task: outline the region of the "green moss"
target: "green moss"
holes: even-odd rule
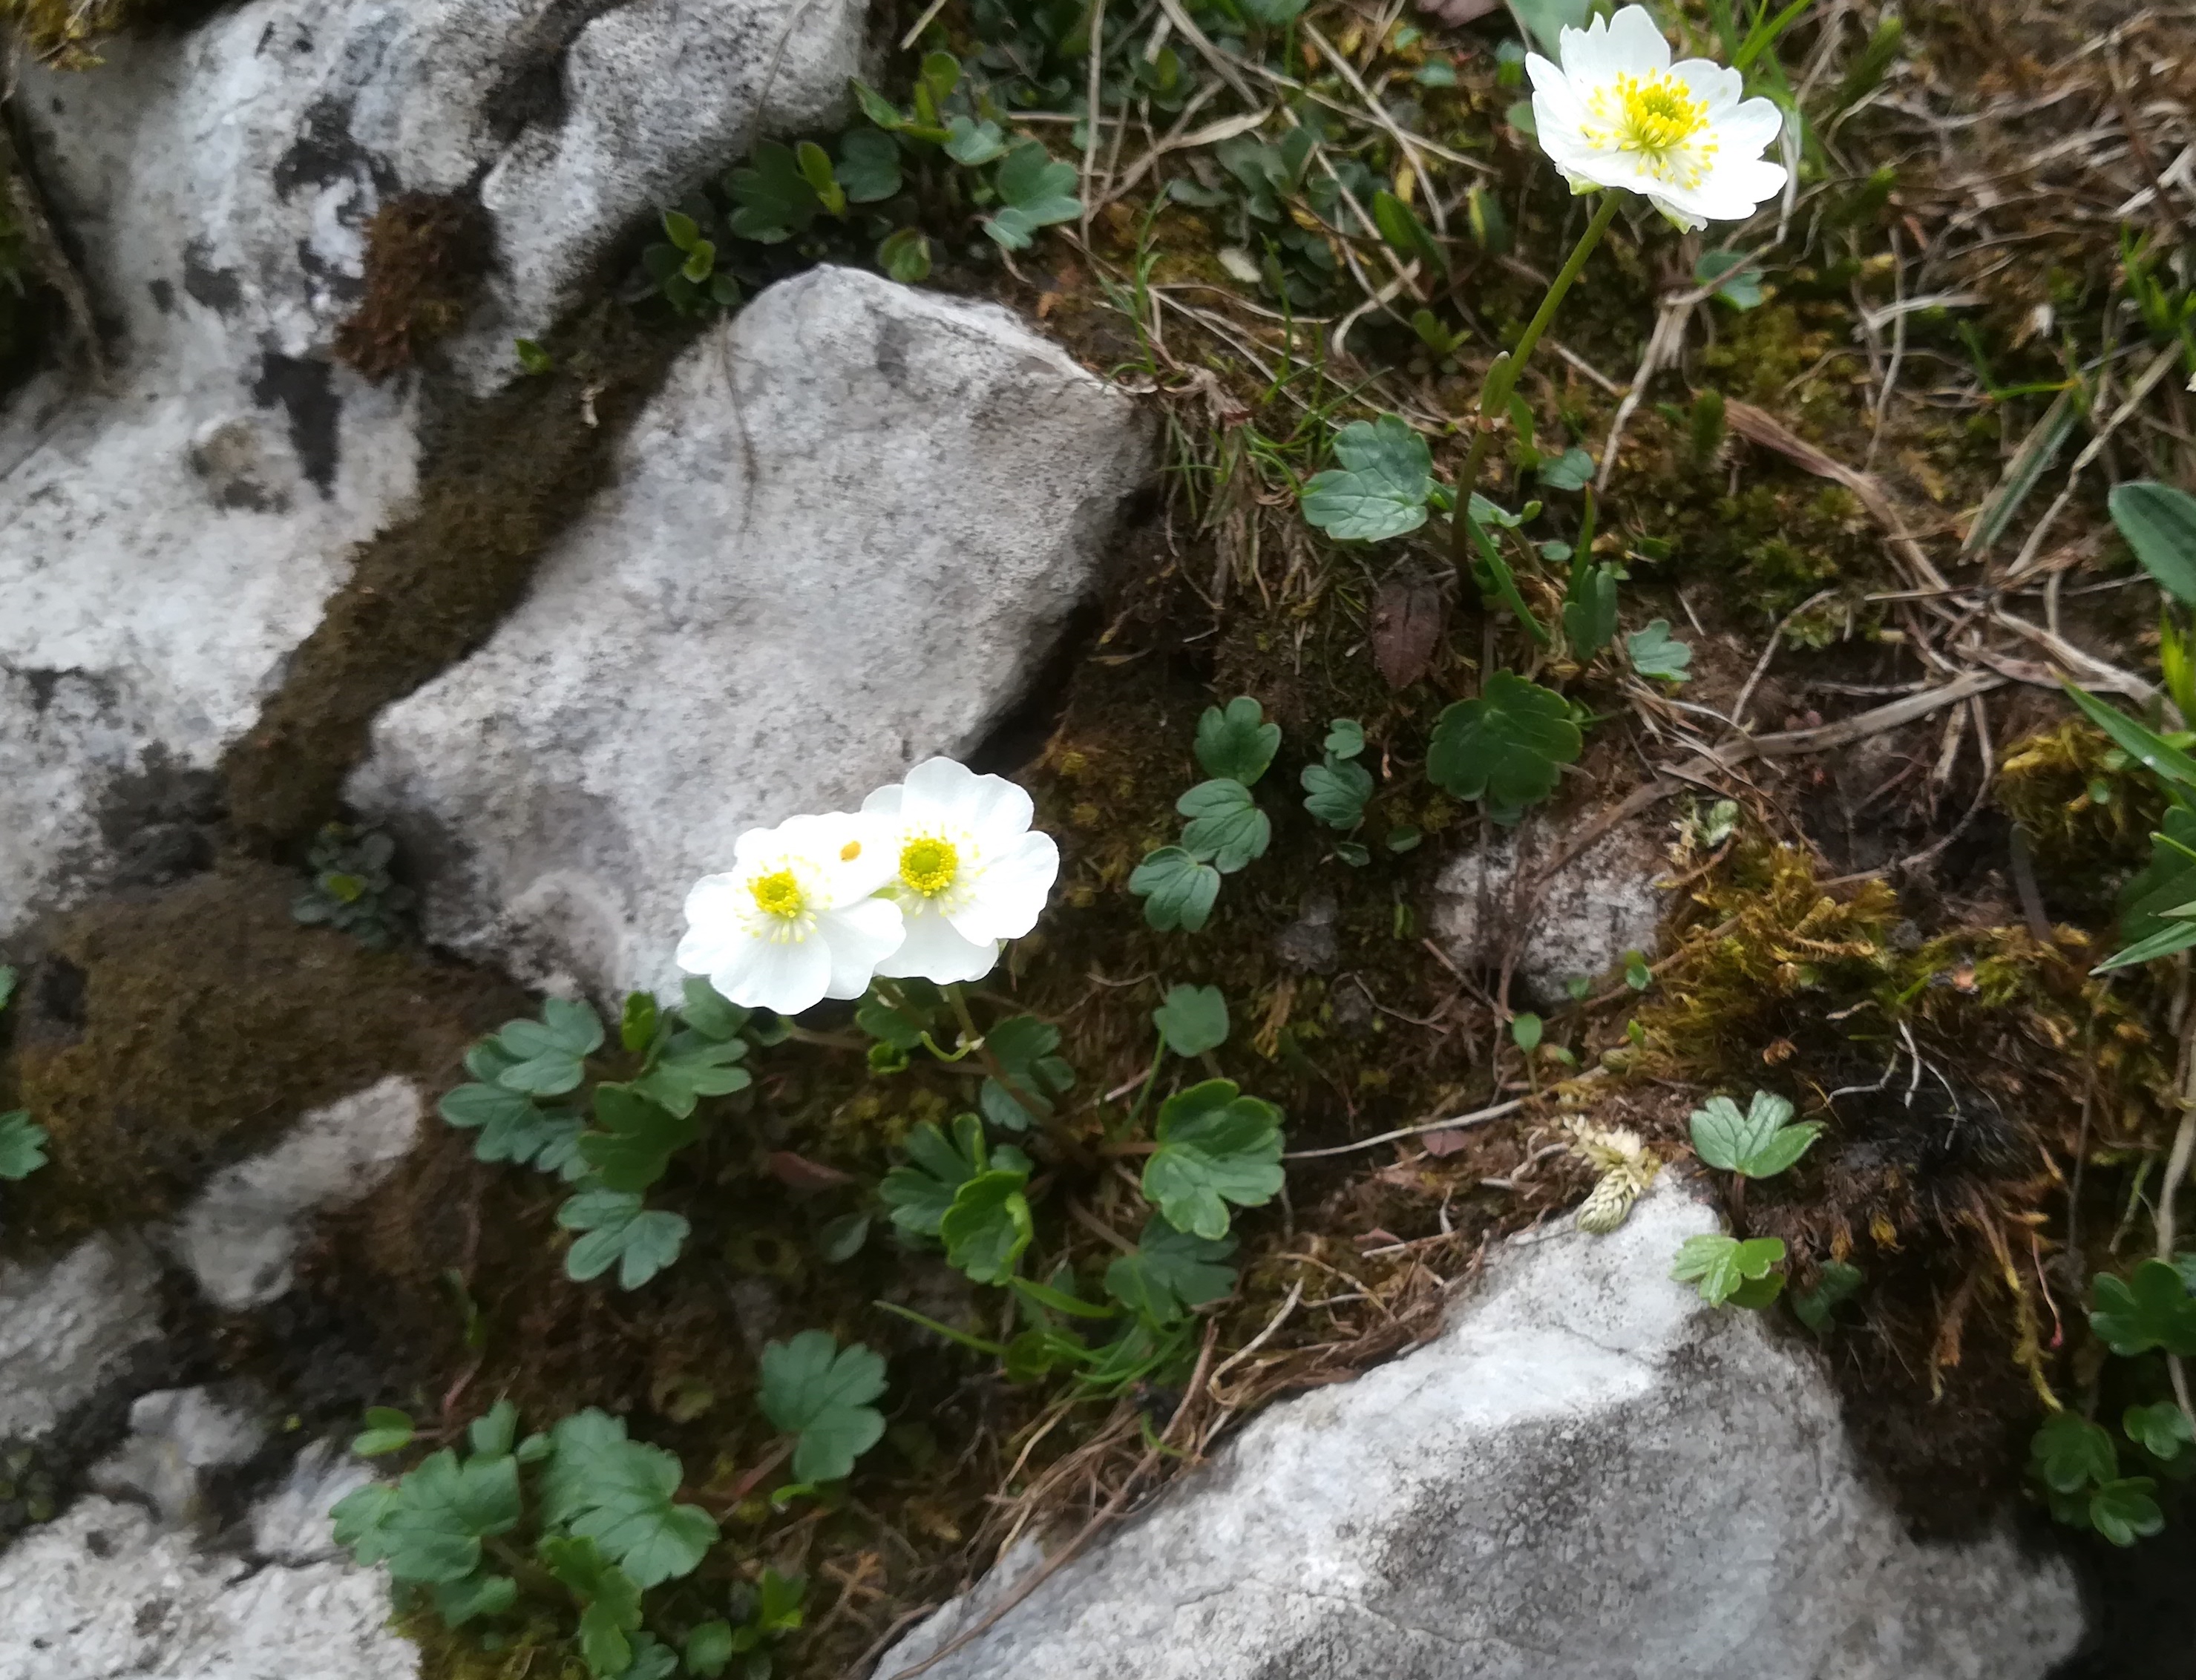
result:
[[[153,896],[108,903],[63,917],[27,973],[9,1015],[14,1042],[14,1098],[50,1133],[50,1164],[38,1174],[34,1192],[11,1198],[7,1236],[11,1245],[58,1244],[111,1224],[141,1224],[170,1214],[208,1172],[263,1146],[303,1111],[355,1092],[391,1071],[409,1073],[433,1089],[449,1081],[467,1042],[523,1002],[508,984],[412,952],[369,953],[345,936],[298,928],[289,914],[297,880],[269,867],[238,863]]]
[[[2008,749],[1995,791],[1998,805],[2021,826],[2042,878],[2050,882],[2055,896],[2079,908],[2106,914],[2121,878],[2144,864],[2149,854],[2149,834],[2163,820],[2164,803],[2154,780],[2135,769],[2099,730],[2079,719],[2070,719],[2018,742]]]
[[[210,0],[0,0],[0,24],[13,25],[32,55],[57,68],[90,70],[101,62],[97,49],[104,39],[123,30],[168,23],[182,24],[193,21],[210,10]]]
[[[1742,1234],[1783,1238],[1801,1288],[1829,1258],[1861,1267],[1870,1330],[1828,1344],[1851,1429],[1908,1516],[1944,1532],[1981,1517],[2018,1482],[2021,1442],[2065,1372],[2050,1347],[2043,1238],[2066,1194],[2060,1166],[2102,1138],[2165,1138],[2171,1051],[2152,1036],[2142,998],[2089,977],[2086,947],[2075,937],[2042,944],[2022,927],[1956,926],[1924,939],[1881,880],[1825,892],[1806,852],[1755,843],[1694,889],[1697,921],[1637,1014],[1644,1045],[1617,1057],[1629,1076],[1743,1095],[1754,1088],[1777,1091],[1828,1129],[1800,1165],[1774,1180],[1729,1187],[1728,1214]],[[2094,1241],[2112,1229],[2114,1209],[2086,1214]],[[1683,1105],[1671,1106],[1667,1140],[1683,1142]]]
[[[614,447],[691,333],[674,323],[644,324],[621,305],[606,302],[563,327],[548,341],[555,371],[518,380],[485,401],[448,393],[429,430],[417,511],[361,546],[350,579],[290,661],[284,685],[223,761],[232,820],[260,844],[298,846],[334,816],[341,782],[362,752],[371,718],[471,650],[517,602],[544,549],[607,481]]]

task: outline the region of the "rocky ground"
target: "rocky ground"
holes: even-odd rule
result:
[[[0,0],[12,50],[0,168],[0,1677],[1233,1676],[2174,1677],[2186,1673],[2186,1286],[2170,1275],[2192,1070],[2186,955],[2095,976],[2165,805],[2158,780],[2069,705],[2067,679],[2170,730],[2180,633],[2106,502],[2135,480],[2194,487],[2196,26],[2162,8],[1813,0],[1749,50],[1778,9],[1671,3],[1661,21],[1786,107],[1792,188],[1742,228],[1619,216],[1505,413],[1481,489],[1520,518],[1512,575],[1453,563],[1446,508],[1480,390],[1586,220],[1531,137],[1520,49],[1563,3],[970,0],[864,11],[836,0]],[[1049,909],[954,1017],[918,993],[741,1019],[681,990],[682,899],[752,826],[843,807],[938,753],[1026,785],[1064,861]],[[1280,1192],[1243,1194],[1154,1286],[1152,1162],[1182,1093],[1217,1078],[1279,1108]],[[972,1107],[991,1167],[1026,1150],[1011,1286],[910,1222],[885,1180]],[[739,1073],[683,1090],[644,1189],[668,1265],[633,1238],[590,1273],[587,1137],[679,1054]],[[1436,729],[1524,673],[1576,733],[1523,812],[1456,788]],[[1201,927],[1167,926],[1145,859],[1182,838],[1184,790],[1233,774],[1264,826]],[[880,1394],[834,1367],[862,1450],[825,1475],[774,1371],[812,1336],[882,1356]],[[1406,513],[1378,534],[1332,522],[1306,486],[1390,416]],[[1749,1177],[1703,1144],[1697,1116],[1762,1094],[1817,1131],[1803,1158]],[[600,1031],[529,1097],[483,1039],[580,1002]],[[1779,1247],[1760,1295],[1713,1307],[1672,1260],[1721,1233]],[[364,1542],[328,1522],[400,1479],[424,1503]],[[580,1435],[590,1448],[627,1527],[587,1528]]]

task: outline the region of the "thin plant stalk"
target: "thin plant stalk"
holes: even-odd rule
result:
[[[1604,188],[1601,202],[1513,349],[1495,358],[1483,388],[1471,446],[1456,485],[1453,532],[1453,563],[1459,576],[1468,575],[1472,532],[1477,527],[1469,510],[1500,417],[1505,413],[1518,378],[1567,294],[1621,207],[1621,194]]]

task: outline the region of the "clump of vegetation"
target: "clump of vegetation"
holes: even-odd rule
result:
[[[32,1122],[27,1111],[18,1110],[0,1114],[0,1180],[20,1181],[46,1163],[44,1147],[49,1137],[44,1129]],[[19,973],[13,967],[0,964],[0,1011],[4,1011],[15,987]]]
[[[629,1438],[623,1421],[592,1408],[559,1420],[546,1431],[518,1439],[518,1410],[506,1399],[468,1426],[463,1453],[448,1446],[431,1452],[395,1483],[370,1483],[336,1505],[334,1539],[362,1564],[384,1563],[402,1596],[425,1596],[446,1629],[472,1628],[483,1649],[500,1649],[511,1626],[540,1615],[570,1630],[589,1673],[603,1680],[661,1680],[679,1670],[709,1680],[739,1660],[742,1680],[768,1680],[772,1645],[801,1624],[805,1581],[766,1568],[754,1589],[704,1567],[720,1537],[719,1523],[702,1507],[676,1499],[685,1474],[676,1455]],[[373,1457],[404,1450],[414,1438],[412,1419],[396,1408],[374,1409],[354,1449]],[[807,1407],[818,1373],[775,1369],[766,1357],[764,1408]],[[852,1452],[839,1450],[818,1462],[818,1480],[836,1479],[851,1469]],[[839,1362],[867,1356],[858,1347],[837,1354]]]
[[[1188,821],[1179,845],[1163,846],[1148,853],[1129,880],[1129,891],[1143,899],[1146,921],[1157,930],[1199,932],[1210,919],[1223,876],[1238,872],[1266,853],[1273,835],[1270,817],[1258,806],[1251,790],[1269,765],[1282,741],[1280,726],[1266,720],[1257,700],[1239,696],[1224,708],[1209,707],[1199,721],[1195,755],[1210,778],[1182,794],[1175,807]]]
[[[336,356],[378,381],[416,363],[428,346],[463,326],[492,257],[489,228],[478,204],[468,198],[407,193],[386,200],[378,208],[365,228],[364,294],[357,309],[337,332]]]
[[[677,1257],[691,1228],[683,1216],[645,1206],[645,1192],[664,1176],[675,1153],[703,1136],[702,1099],[728,1096],[748,1088],[746,1028],[750,1013],[725,1002],[702,979],[687,981],[684,1007],[661,1010],[649,994],[634,992],[626,1002],[615,1053],[627,1077],[602,1078],[605,1034],[600,1019],[586,1002],[551,997],[537,1019],[515,1019],[467,1052],[465,1066],[474,1080],[446,1094],[438,1108],[449,1125],[476,1133],[474,1152],[484,1163],[508,1162],[555,1175],[573,1188],[558,1214],[560,1227],[581,1233],[565,1256],[566,1271],[576,1280],[589,1281],[615,1268],[621,1288],[639,1289]]]
[[[395,881],[390,871],[396,852],[395,840],[384,832],[331,823],[318,834],[307,860],[313,875],[310,886],[292,902],[292,915],[301,924],[327,926],[351,935],[369,950],[385,950],[396,942],[407,926],[416,899],[411,889]]]

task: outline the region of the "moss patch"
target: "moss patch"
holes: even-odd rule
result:
[[[30,966],[8,1019],[14,1040],[14,1096],[51,1134],[51,1163],[37,1175],[36,1193],[11,1198],[7,1233],[10,1245],[59,1244],[107,1225],[146,1222],[170,1213],[211,1170],[263,1146],[303,1111],[355,1092],[390,1071],[408,1073],[432,1090],[449,1082],[466,1043],[525,1002],[507,983],[413,952],[369,953],[343,935],[299,929],[289,915],[297,879],[271,867],[235,863],[158,894],[124,898],[61,918]]]
[[[338,331],[334,351],[338,357],[377,381],[413,364],[425,347],[455,331],[463,323],[491,257],[491,234],[486,218],[477,202],[460,197],[408,193],[383,203],[367,226],[363,299],[355,313]]]
[[[259,845],[296,846],[334,817],[342,779],[362,753],[371,719],[476,647],[517,601],[545,548],[608,480],[615,445],[691,333],[676,324],[644,325],[621,306],[606,303],[560,329],[548,343],[554,371],[520,380],[483,401],[451,395],[428,429],[418,511],[359,548],[350,582],[331,600],[320,624],[292,657],[285,684],[223,761],[233,821]]]
[[[1790,1250],[1794,1288],[1805,1290],[1832,1259],[1859,1266],[1866,1283],[1826,1347],[1857,1443],[1903,1513],[1932,1533],[1968,1529],[1989,1518],[2019,1484],[2025,1441],[2064,1374],[2055,1320],[2080,1307],[2043,1238],[2049,1226],[2063,1236],[2067,1188],[2062,1168],[2100,1140],[2163,1136],[2172,1053],[2153,1040],[2140,1000],[2090,980],[2082,940],[2041,944],[2022,928],[1953,927],[1925,938],[1881,881],[1825,892],[1804,852],[1759,844],[1743,849],[1693,894],[1698,921],[1638,1018],[1645,1038],[1630,1071],[1744,1099],[1755,1088],[1778,1092],[1828,1129],[1797,1168],[1771,1181],[1728,1185],[1727,1210],[1739,1234],[1780,1236]],[[1683,1143],[1682,1118],[1673,1116],[1667,1140]]]

